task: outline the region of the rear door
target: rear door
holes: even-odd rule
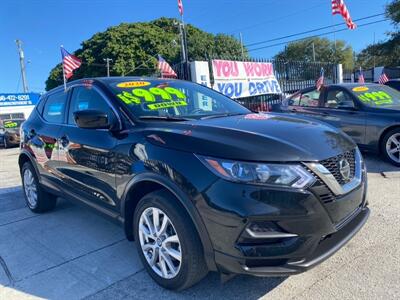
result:
[[[56,171],[59,164],[58,145],[58,137],[61,130],[64,119],[68,94],[63,91],[58,91],[48,95],[47,98],[43,99],[44,103],[40,110],[34,113],[38,114],[37,117],[29,120],[24,127],[24,134],[26,141],[26,145],[36,158],[39,170],[43,183],[55,188],[60,185],[60,178],[56,175]]]
[[[115,188],[115,154],[114,150],[117,140],[113,134],[108,130],[102,129],[84,129],[77,127],[73,115],[74,112],[84,110],[98,110],[106,113],[110,118],[117,118],[116,113],[101,90],[92,85],[75,86],[72,90],[69,105],[67,123],[63,127],[59,134],[60,150],[60,163],[59,172],[62,174],[66,191],[71,191],[82,201],[97,208],[115,209],[116,203],[114,202],[116,193]]]

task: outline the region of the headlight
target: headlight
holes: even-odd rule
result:
[[[201,156],[197,155],[201,162],[216,175],[230,181],[282,187],[303,188],[312,184],[315,180],[314,176],[300,165],[292,164],[280,164],[258,163],[242,162]]]

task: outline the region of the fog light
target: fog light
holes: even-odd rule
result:
[[[264,222],[262,223],[252,223],[246,228],[246,232],[253,238],[287,238],[299,236],[296,234],[282,232],[278,226],[271,222]]]

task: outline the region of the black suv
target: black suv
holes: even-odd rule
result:
[[[282,114],[255,114],[229,98],[203,86],[179,80],[124,77],[85,79],[69,83],[66,92],[62,86],[45,94],[22,128],[22,139],[19,163],[27,205],[33,211],[39,213],[53,209],[59,196],[83,203],[122,223],[128,240],[135,240],[137,250],[145,267],[153,279],[164,288],[182,290],[196,283],[210,271],[218,271],[226,275],[239,273],[261,276],[275,276],[301,273],[326,259],[351,239],[367,220],[369,213],[366,201],[366,172],[361,154],[350,138],[336,129],[304,117],[294,117]]]

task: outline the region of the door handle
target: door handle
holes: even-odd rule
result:
[[[64,136],[60,138],[60,143],[63,147],[67,147],[67,146],[69,143],[69,139],[65,136]]]

